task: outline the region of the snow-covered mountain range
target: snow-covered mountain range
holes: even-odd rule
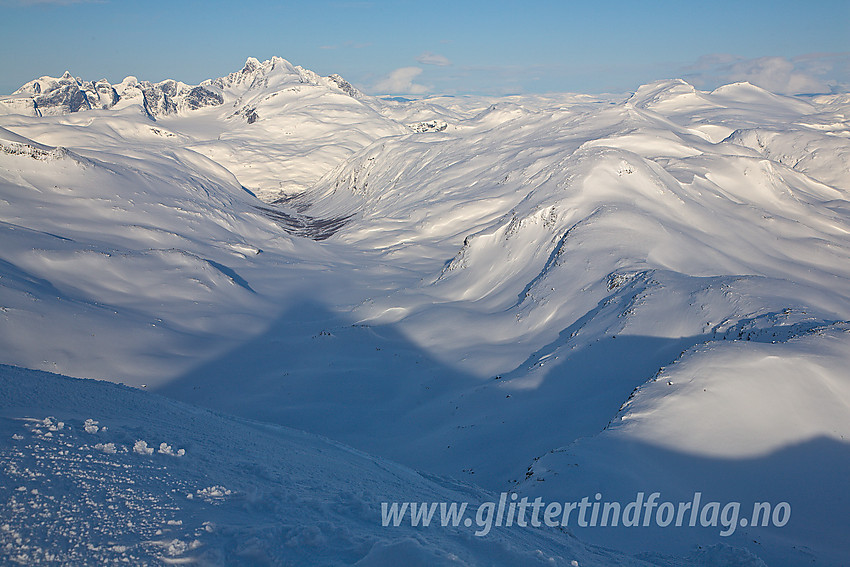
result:
[[[250,565],[254,551],[266,561],[386,564],[407,560],[428,564],[733,565],[843,565],[850,510],[845,471],[850,463],[850,103],[846,96],[783,97],[743,82],[704,92],[680,80],[659,81],[622,96],[430,97],[407,101],[366,96],[339,76],[322,77],[275,57],[199,85],[126,79],[120,83],[43,77],[0,99],[0,347],[3,429],[0,505],[16,512],[0,536],[7,558],[98,561],[119,556],[155,563],[167,557]],[[450,530],[380,527],[380,501],[477,500],[507,491],[555,502],[597,493],[626,502],[640,491],[685,501],[698,491],[716,501],[789,502],[794,515],[785,527],[740,526],[729,535],[698,527],[504,529],[482,538]],[[151,527],[120,537],[79,527],[97,551],[79,551],[49,528],[66,513],[45,479],[62,473],[57,422],[73,423],[74,474],[120,466],[170,513],[143,516]],[[241,498],[208,510],[153,494],[173,486],[185,492],[232,485]],[[135,437],[187,447],[185,457],[155,454],[173,475],[167,483],[133,453]],[[109,496],[75,481],[70,493],[108,511]],[[259,428],[271,449],[239,452],[232,446]],[[84,437],[86,418],[110,423],[117,436]],[[224,465],[202,477],[188,461],[195,454]],[[35,370],[126,384],[159,394],[46,374]],[[321,519],[320,511],[337,503],[344,508],[334,519]],[[299,485],[294,470],[309,470],[316,483]],[[310,511],[299,524],[293,517],[300,498]],[[211,429],[233,442],[221,448],[205,432]],[[250,514],[260,514],[264,528],[246,527]],[[37,529],[27,508],[45,509]],[[298,467],[281,464],[294,452],[303,457]],[[203,532],[207,520],[223,530]]]
[[[362,95],[339,75],[323,78],[308,70],[293,65],[281,58],[275,57],[263,63],[254,58],[249,58],[242,70],[221,78],[204,81],[200,85],[192,86],[173,80],[167,80],[156,83],[145,81],[139,82],[136,77],[129,76],[115,86],[106,80],[88,81],[72,77],[68,71],[60,78],[45,76],[27,83],[2,101],[7,109],[35,116],[57,115],[95,109],[117,109],[130,104],[140,104],[151,119],[206,107],[223,105],[225,96],[242,85],[250,90],[269,90],[269,86],[278,87],[270,82],[270,78],[275,77],[277,83],[284,77],[292,83],[294,78],[298,83],[336,88],[355,98]],[[241,113],[251,124],[259,117],[246,106],[241,109]]]

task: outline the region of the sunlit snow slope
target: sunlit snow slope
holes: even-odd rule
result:
[[[844,472],[850,462],[850,332],[850,104],[844,96],[785,98],[742,82],[704,93],[681,81],[659,81],[624,97],[553,96],[488,99],[440,97],[403,103],[364,96],[339,77],[323,78],[276,58],[194,87],[171,81],[153,85],[130,78],[116,86],[42,77],[0,100],[0,276],[2,363],[146,387],[192,404],[321,434],[416,469],[461,478],[495,492],[510,489],[566,502],[595,492],[628,500],[638,491],[660,491],[677,500],[702,490],[716,499],[789,501],[795,514],[785,528],[742,527],[726,538],[702,529],[585,529],[577,536],[666,566],[665,553],[683,557],[699,545],[729,544],[774,565],[842,565],[849,505]]]

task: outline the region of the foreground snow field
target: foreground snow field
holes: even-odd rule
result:
[[[556,565],[650,565],[616,553],[589,547],[556,530],[504,530],[483,541],[465,528],[380,528],[380,502],[417,498],[427,501],[483,501],[489,496],[474,486],[428,475],[356,451],[309,433],[230,417],[117,385],[1,366],[0,371],[0,444],[2,503],[1,547],[5,563],[78,565],[190,563],[233,565],[337,564],[378,565]]]
[[[198,86],[126,80],[118,85],[43,77],[0,99],[0,342],[5,436],[0,501],[12,518],[0,535],[7,559],[159,562],[171,557],[211,562],[296,562],[390,564],[398,561],[527,564],[763,565],[844,565],[850,512],[846,475],[850,459],[850,97],[782,97],[742,82],[704,93],[681,81],[654,82],[629,96],[439,97],[408,101],[369,98],[337,76],[325,79],[276,57]],[[723,536],[716,527],[502,529],[480,538],[452,528],[381,527],[381,501],[486,501],[510,491],[561,503],[597,494],[626,503],[639,492],[685,502],[697,491],[716,501],[789,503],[792,517],[784,526],[740,526]],[[40,372],[125,383],[163,395]],[[78,518],[94,512],[106,519],[100,528]]]

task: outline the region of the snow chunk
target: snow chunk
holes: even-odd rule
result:
[[[84,424],[84,428],[87,433],[93,434],[97,433],[100,429],[98,425],[99,422],[92,419],[86,419]]]

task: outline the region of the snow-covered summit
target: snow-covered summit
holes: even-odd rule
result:
[[[323,87],[352,96],[359,96],[359,92],[338,74],[326,78],[279,57],[261,62],[250,56],[242,69],[219,78],[205,80],[198,85],[189,85],[169,78],[159,82],[140,81],[133,77],[128,77],[114,86],[104,79],[96,81],[87,81],[74,77],[67,71],[59,78],[44,76],[27,83],[10,95],[0,98],[0,109],[13,113],[22,113],[35,116],[58,115],[95,109],[111,109],[121,101],[140,103],[152,118],[224,104],[226,99],[238,98],[243,90],[279,89],[291,84],[304,84]]]
[[[206,80],[200,84],[205,85],[211,85],[221,89],[225,89],[240,85],[249,88],[263,88],[269,85],[270,79],[275,78],[279,83],[294,82],[307,82],[308,72],[302,68],[292,65],[289,61],[276,56],[261,63],[257,58],[249,57],[241,70],[233,72],[223,77]],[[315,75],[311,71],[309,74]]]
[[[60,78],[44,76],[25,84],[10,96],[2,98],[3,106],[6,110],[20,111],[37,116],[55,114],[61,114],[96,108],[109,108],[117,102],[119,97],[116,91],[105,79],[94,82],[74,78],[67,70]]]
[[[221,104],[223,100],[220,95],[202,86],[194,87],[169,79],[156,83],[138,80],[134,77],[128,77],[114,86],[106,80],[88,81],[72,77],[67,70],[61,78],[42,77],[25,84],[11,95],[0,98],[0,108],[11,113],[21,113],[37,116],[60,115],[96,109],[113,109],[119,102],[140,104],[151,118],[175,113],[182,108],[193,110],[203,106]]]
[[[662,80],[640,86],[632,95],[628,100],[627,103],[639,108],[646,108],[656,104],[672,100],[683,99],[699,98],[700,93],[694,86],[682,79],[675,79],[673,80]]]

